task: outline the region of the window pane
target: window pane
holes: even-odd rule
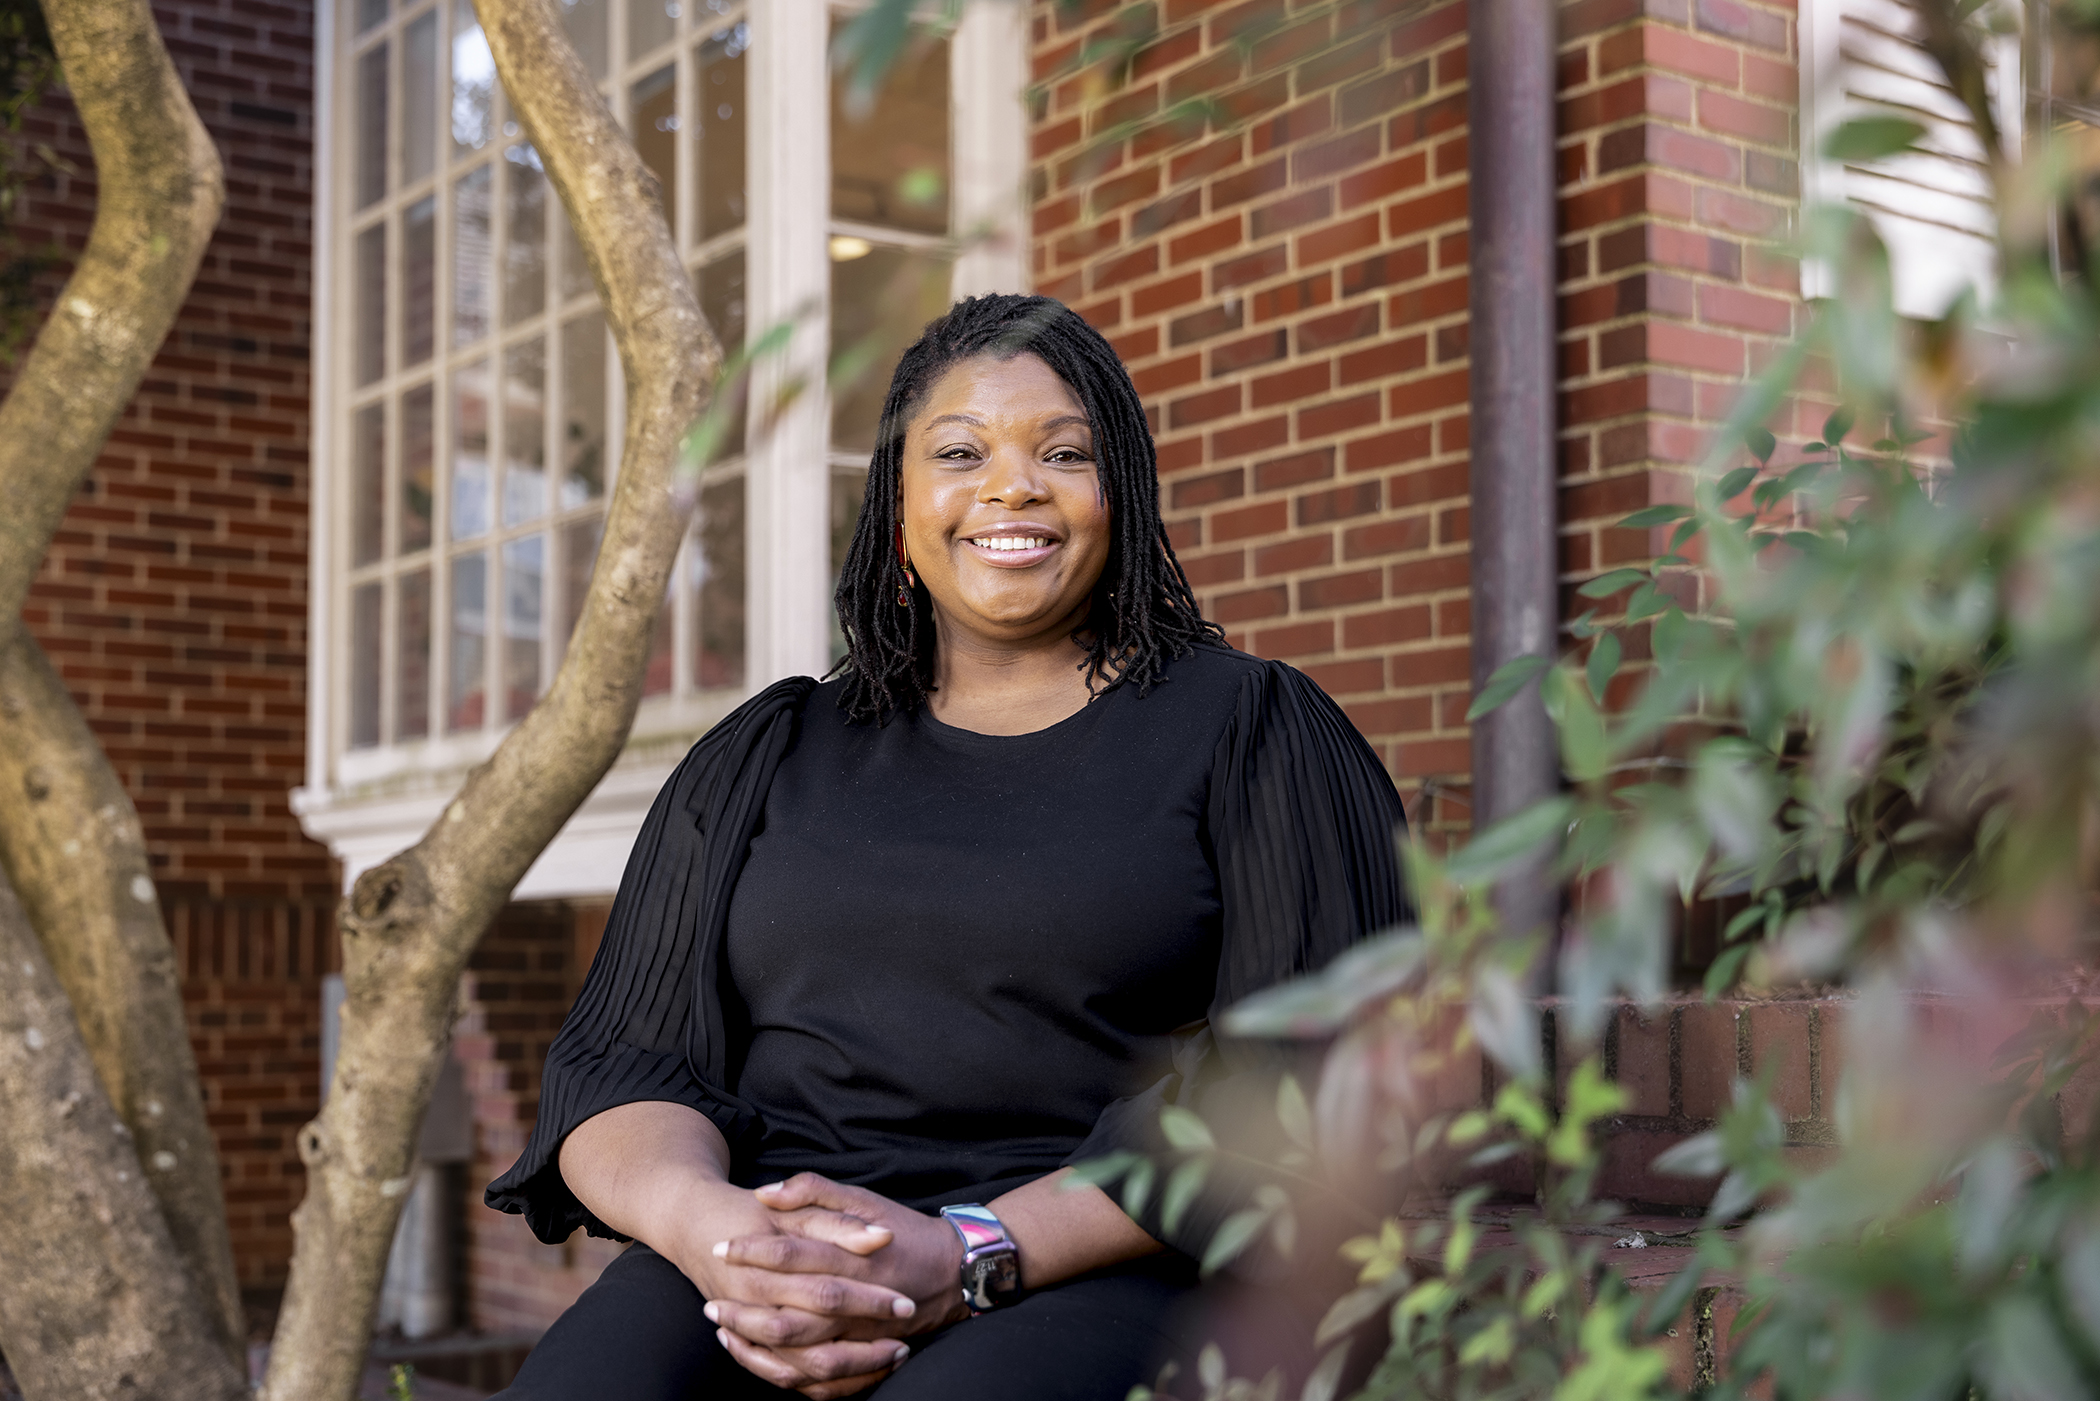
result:
[[[488,333],[491,323],[490,281],[492,249],[492,166],[483,164],[459,179],[454,188],[453,345],[465,345]]]
[[[386,492],[384,468],[385,434],[383,405],[373,404],[357,411],[353,419],[351,463],[351,562],[354,568],[380,559],[384,549],[383,512]]]
[[[702,308],[726,356],[733,354],[744,345],[746,333],[745,253],[741,247],[695,271],[696,292]],[[723,387],[734,397],[733,411],[714,456],[718,459],[732,458],[743,451],[749,390],[748,377],[741,377]]]
[[[432,539],[432,511],[434,460],[434,387],[426,383],[403,395],[401,414],[402,456],[400,510],[398,521],[399,551],[405,554],[428,548]]]
[[[389,11],[387,0],[357,0],[356,11],[356,30],[360,33],[386,18]]]
[[[603,494],[605,479],[606,435],[605,323],[602,313],[594,312],[571,320],[564,325],[562,349],[563,397],[561,508],[577,507]]]
[[[949,305],[949,265],[946,257],[885,247],[872,247],[861,240],[838,238],[832,244],[831,356],[838,367],[830,386],[833,418],[832,442],[843,451],[872,452],[881,409],[891,375],[904,348]]]
[[[379,739],[381,680],[381,637],[382,609],[381,584],[374,582],[351,590],[349,747],[358,748],[375,746]]]
[[[504,266],[504,325],[512,325],[543,310],[545,302],[546,213],[547,189],[537,152],[527,145],[517,144],[506,149],[508,195],[506,205],[507,250]]]
[[[705,240],[740,226],[745,218],[746,149],[745,54],[749,46],[749,25],[740,23],[718,33],[699,46],[697,66],[696,134],[699,189],[698,236]]]
[[[470,0],[455,0],[450,119],[455,152],[463,155],[483,149],[494,136],[494,98],[498,82],[492,55]]]
[[[434,8],[408,26],[403,37],[403,69],[401,169],[404,186],[430,176],[435,164],[437,137],[437,15]]]
[[[382,221],[357,236],[353,264],[355,312],[353,358],[357,385],[373,383],[385,373],[386,252],[386,229]]]
[[[743,686],[745,677],[745,485],[741,477],[709,483],[701,492],[695,527],[696,548],[688,552],[690,585],[696,593],[694,684],[701,689]]]
[[[661,186],[661,203],[667,221],[675,221],[676,195],[676,147],[678,123],[674,66],[668,65],[633,85],[630,92],[634,142],[637,153],[658,178]]]
[[[586,69],[595,77],[604,77],[607,61],[607,0],[559,0],[562,22]]]
[[[489,530],[491,477],[489,454],[489,422],[490,394],[488,361],[480,360],[465,367],[454,375],[453,440],[451,460],[450,536],[455,540],[478,538]]]
[[[447,731],[478,730],[484,722],[486,703],[485,677],[487,620],[486,605],[486,555],[478,552],[453,559],[450,580],[449,674],[447,692]]]
[[[529,710],[539,694],[541,683],[541,630],[545,536],[533,535],[503,544],[504,589],[504,639],[502,661],[506,720],[518,720]]]
[[[429,671],[431,628],[430,571],[418,570],[402,576],[399,586],[399,613],[397,639],[395,740],[425,738],[429,732]]]
[[[850,92],[851,70],[835,73],[832,80],[831,133],[833,169],[832,213],[835,218],[935,234],[948,232],[950,169],[948,48],[945,41],[923,40],[900,57],[869,104],[858,102]]]
[[[867,475],[864,471],[833,471],[830,484],[830,568],[835,583],[841,573],[857,527],[865,496]],[[834,610],[830,622],[831,658],[834,663],[846,656],[846,642]]]
[[[387,186],[386,174],[388,111],[388,46],[383,42],[362,55],[358,62],[356,91],[358,112],[354,169],[354,208],[362,209],[384,194]]]
[[[679,0],[629,0],[628,60],[632,62],[674,38],[676,21],[681,11]]]
[[[410,206],[403,214],[402,264],[403,304],[403,364],[410,367],[428,361],[434,348],[435,316],[435,197],[430,195]]]
[[[505,352],[503,389],[504,467],[501,522],[507,527],[542,516],[546,509],[544,434],[544,344],[537,337]]]

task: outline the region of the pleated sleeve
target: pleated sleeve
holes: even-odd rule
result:
[[[1319,968],[1351,945],[1410,917],[1397,846],[1406,819],[1397,791],[1381,761],[1339,707],[1304,674],[1270,661],[1248,675],[1214,758],[1207,819],[1222,903],[1222,949],[1209,1021],[1180,1038],[1171,1073],[1140,1095],[1111,1104],[1070,1162],[1130,1149],[1165,1161],[1171,1157],[1159,1129],[1160,1109],[1169,1104],[1188,1106],[1212,1121],[1269,1112],[1280,1060],[1277,1048],[1221,1038],[1212,1030],[1226,1009],[1255,992]],[[1244,1201],[1255,1182],[1220,1172],[1171,1233],[1160,1218],[1157,1192],[1138,1223],[1174,1248],[1199,1257],[1218,1224]]]
[[[730,893],[764,804],[765,793],[812,683],[800,678],[771,687],[728,717],[692,748],[660,791],[637,835],[590,972],[547,1056],[535,1124],[518,1161],[485,1190],[492,1208],[523,1215],[539,1240],[558,1243],[582,1224],[590,1234],[623,1240],[584,1208],[561,1176],[557,1155],[567,1135],[588,1118],[622,1104],[655,1100],[687,1105],[713,1120],[734,1149],[750,1140],[759,1125],[753,1108],[726,1090],[736,1016],[722,997],[719,953]]]

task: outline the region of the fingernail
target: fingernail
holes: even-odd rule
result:
[[[727,1330],[718,1328],[717,1333],[718,1340],[726,1349],[729,1345],[729,1336]]]
[[[784,1184],[779,1182],[775,1182],[762,1185],[755,1190],[760,1193],[777,1193],[783,1188]]]
[[[901,1296],[894,1300],[892,1306],[893,1314],[900,1319],[912,1316],[915,1312],[915,1302],[907,1297]]]
[[[900,1365],[911,1356],[911,1350],[908,1345],[900,1343],[895,1352],[892,1365]]]
[[[711,1254],[717,1258],[726,1258],[728,1251],[728,1242],[725,1240],[716,1243],[712,1248]]]
[[[703,1313],[710,1322],[719,1322],[719,1309],[717,1304],[711,1301],[704,1306]]]

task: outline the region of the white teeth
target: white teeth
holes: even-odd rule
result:
[[[1045,547],[1049,542],[1045,537],[989,537],[972,541],[981,548],[997,551],[1014,551]]]

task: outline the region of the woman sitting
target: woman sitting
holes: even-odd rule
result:
[[[1071,1163],[1156,1145],[1161,1108],[1194,1102],[1230,1069],[1206,1019],[1241,997],[1312,968],[1404,914],[1394,839],[1403,812],[1388,773],[1336,706],[1294,669],[1232,651],[1200,613],[1159,520],[1154,449],[1135,388],[1106,342],[1076,314],[1046,298],[992,295],[959,303],[904,354],[888,394],[860,521],[836,597],[849,655],[833,680],[774,684],[700,740],[660,794],[634,846],[597,960],[548,1058],[538,1121],[523,1156],[486,1194],[551,1243],[582,1227],[635,1242],[546,1334],[506,1397],[659,1401],[877,1392],[881,1400],[1115,1398],[1154,1374],[1208,1234],[1232,1202],[1202,1201],[1172,1231],[1069,1179]]]

